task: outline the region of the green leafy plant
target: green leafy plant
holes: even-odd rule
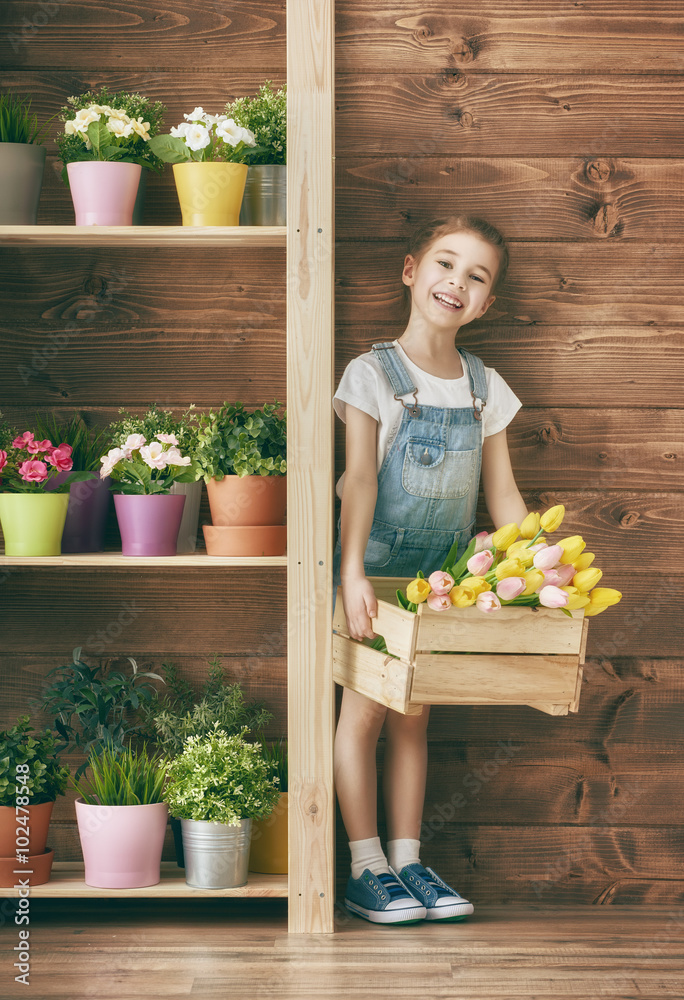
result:
[[[59,421],[53,413],[42,416],[38,415],[35,421],[35,436],[40,439],[47,438],[54,442],[65,443],[73,447],[71,456],[74,469],[85,471],[100,471],[100,456],[110,447],[111,436],[108,429],[95,430],[88,427],[80,414],[76,414],[68,421]]]
[[[16,801],[17,765],[27,765],[28,771],[20,774],[21,784],[28,787],[29,805],[53,801],[60,795],[64,794],[69,777],[69,769],[59,763],[54,733],[48,728],[36,733],[31,725],[29,715],[20,717],[14,726],[0,733],[0,805],[15,807]]]
[[[166,685],[163,696],[158,696],[143,707],[143,715],[146,725],[146,732],[164,752],[171,756],[176,756],[182,752],[186,740],[191,736],[205,736],[216,728],[227,735],[234,735],[246,730],[254,732],[261,731],[274,717],[257,701],[245,702],[244,694],[239,683],[226,684],[222,665],[217,655],[209,663],[208,677],[198,701],[189,684],[179,676],[174,664],[163,664],[162,668]]]
[[[154,102],[138,93],[113,92],[105,86],[96,91],[90,90],[80,95],[68,97],[68,104],[61,109],[60,120],[64,122],[64,132],[55,139],[64,167],[62,178],[68,183],[66,164],[73,162],[103,160],[138,163],[144,168],[162,170],[162,163],[150,147],[150,140],[159,133],[166,107],[160,102]]]
[[[185,454],[194,459],[196,455],[198,444],[199,424],[194,405],[189,406],[179,417],[174,416],[173,411],[168,409],[160,409],[155,402],[140,416],[132,414],[124,408],[119,409],[119,419],[110,423],[107,429],[113,446],[122,447],[127,438],[133,434],[143,434],[149,441],[158,434],[175,435],[178,441],[178,447]]]
[[[250,744],[245,738],[247,731],[230,736],[221,731],[217,723],[215,729],[204,736],[190,736],[181,755],[170,762],[165,796],[172,814],[178,818],[237,825],[245,818],[259,819],[270,813],[277,803],[280,793],[277,777],[273,776],[259,743]]]
[[[287,743],[282,737],[277,742],[268,744],[261,739],[263,756],[271,771],[271,775],[278,777],[280,792],[288,792],[288,770]]]
[[[241,476],[250,475],[284,475],[287,469],[286,456],[286,411],[280,417],[277,411],[282,405],[277,400],[272,404],[265,403],[262,410],[246,411],[242,403],[229,404],[225,402],[220,409],[199,416],[199,444],[197,458],[206,482],[213,478],[219,481],[229,474]]]
[[[55,713],[54,727],[65,742],[63,749],[69,751],[80,749],[88,756],[100,756],[107,748],[119,754],[125,750],[125,740],[142,729],[135,717],[139,710],[155,696],[155,688],[142,679],[155,679],[164,682],[157,673],[139,671],[135,659],[127,657],[133,668],[130,674],[104,666],[90,667],[81,661],[81,647],[73,650],[73,663],[51,670],[47,676],[55,678],[43,691],[41,708]],[[77,779],[84,773],[88,763],[83,763],[76,772]]]
[[[18,436],[18,431],[6,421],[1,411],[0,412],[0,450],[6,451],[11,446],[11,442]]]
[[[93,752],[88,761],[90,776],[87,783],[76,780],[72,781],[73,786],[86,804],[111,806],[142,805],[163,802],[163,789],[169,762],[160,754],[148,755],[146,746],[136,752],[130,745],[121,752],[106,748],[100,756]]]
[[[287,126],[287,105],[286,86],[274,91],[269,79],[260,88],[257,95],[238,98],[226,105],[226,113],[239,125],[249,129],[254,135],[257,146],[253,149],[245,149],[243,162],[254,165],[259,164],[286,164]]]
[[[42,126],[38,125],[37,115],[31,113],[31,98],[20,98],[10,94],[0,94],[0,142],[6,142],[28,144],[40,144],[45,138],[44,134],[51,119]]]

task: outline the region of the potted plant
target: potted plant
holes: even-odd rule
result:
[[[36,115],[31,113],[31,98],[22,99],[10,94],[0,94],[0,225],[35,225],[42,184],[46,152],[41,142],[47,123],[40,128]]]
[[[240,215],[240,225],[259,225],[286,226],[286,144],[287,106],[286,85],[274,91],[270,81],[266,81],[255,96],[240,97],[226,105],[226,113],[239,125],[250,130],[255,136],[256,148],[245,150],[245,161],[249,166]]]
[[[96,92],[89,91],[79,96],[72,96],[61,110],[60,118],[64,123],[64,132],[55,139],[64,165],[62,176],[69,185],[76,214],[76,225],[131,225],[137,198],[140,216],[143,195],[139,194],[143,169],[161,169],[161,164],[149,147],[150,140],[159,131],[165,107],[136,93],[111,92],[105,86]]]
[[[27,715],[20,717],[15,725],[0,734],[0,887],[15,886],[17,877],[14,871],[20,866],[25,869],[31,885],[42,884],[49,880],[54,853],[47,845],[49,823],[56,798],[64,794],[70,772],[58,759],[54,735],[49,728],[41,732],[34,732]]]
[[[172,556],[177,554],[177,542],[186,498],[182,495],[172,494],[171,489],[175,482],[193,482],[197,479],[199,466],[191,457],[180,452],[175,434],[158,433],[148,440],[144,434],[135,433],[128,436],[120,447],[115,447],[102,457],[101,477],[111,476],[115,483],[114,501],[122,542],[122,554],[128,556]]]
[[[88,762],[90,769],[89,783],[74,781],[74,786],[79,794],[75,802],[78,829],[85,866],[85,883],[91,886],[103,888],[138,888],[157,884],[160,880],[160,865],[169,807],[163,800],[163,788],[168,764],[159,753],[149,757],[146,748],[136,751],[130,746],[121,752],[106,748],[100,756],[93,752]]]
[[[101,480],[98,475],[101,454],[110,444],[110,436],[107,430],[93,430],[88,428],[80,414],[76,414],[68,421],[59,421],[52,415],[36,418],[36,433],[39,438],[48,438],[66,443],[72,448],[71,458],[75,470],[96,473],[90,480],[71,484],[65,524],[61,542],[61,553],[96,552],[104,550],[104,533],[110,498],[110,479]],[[46,487],[49,491],[61,482],[66,473],[60,473]]]
[[[257,873],[284,874],[288,873],[288,776],[287,745],[281,738],[277,743],[268,745],[262,741],[263,755],[273,775],[278,776],[279,798],[272,812],[264,818],[253,821],[249,862],[249,870]]]
[[[11,442],[8,449],[0,449],[0,519],[5,540],[5,554],[13,556],[45,556],[60,555],[61,541],[69,500],[68,492],[71,485],[94,478],[94,474],[89,472],[73,472],[72,447],[64,442],[54,446],[49,439],[37,439],[32,432],[26,431]],[[61,478],[59,473],[70,473]]]
[[[198,459],[207,487],[213,525],[202,526],[209,555],[283,555],[286,549],[286,528],[284,524],[286,507],[286,413],[278,414],[281,403],[276,402],[248,412],[240,402],[233,404],[224,403],[219,410],[200,415]]]
[[[158,674],[147,671],[139,671],[135,659],[127,657],[133,672],[127,673],[113,668],[116,661],[109,661],[92,668],[81,660],[81,647],[73,649],[72,663],[52,669],[47,675],[48,682],[37,705],[40,709],[54,713],[54,727],[65,743],[58,749],[65,752],[82,751],[86,757],[102,754],[107,748],[122,753],[128,740],[142,730],[142,723],[135,718],[155,696],[156,690],[146,679],[164,680]],[[81,777],[87,765],[84,761],[75,772],[75,778]]]
[[[181,754],[169,764],[165,795],[171,813],[181,819],[187,884],[201,888],[231,888],[246,884],[252,820],[268,814],[276,804],[279,796],[278,779],[272,775],[259,743],[250,744],[245,738],[246,731],[228,737],[217,725],[208,735],[189,737]]]
[[[247,166],[244,161],[245,151],[256,144],[251,131],[238,125],[226,115],[213,115],[206,113],[202,107],[196,107],[191,113],[184,115],[185,121],[171,129],[170,134],[157,136],[150,143],[151,150],[162,160],[173,164],[173,170],[184,226],[234,226],[239,224],[239,214],[247,173]]]
[[[198,429],[197,416],[194,412],[194,406],[189,407],[180,417],[176,418],[171,410],[158,408],[156,404],[152,404],[142,416],[135,416],[123,408],[119,409],[120,419],[110,424],[108,429],[114,446],[122,447],[130,435],[141,434],[148,440],[154,439],[157,434],[173,435],[177,440],[180,451],[195,461],[198,443]],[[193,553],[197,547],[200,507],[203,484],[198,466],[193,466],[196,477],[195,481],[188,482],[175,480],[169,492],[173,495],[182,495],[186,497],[177,541],[177,554]]]
[[[272,715],[264,709],[263,702],[253,700],[246,703],[240,683],[226,683],[220,658],[216,655],[209,663],[207,679],[198,698],[186,680],[180,677],[173,663],[163,663],[162,668],[166,687],[162,696],[159,692],[142,707],[143,724],[147,735],[170,759],[178,756],[183,750],[186,740],[191,736],[204,736],[213,731],[216,726],[227,735],[235,735],[246,729],[253,732],[261,731],[272,719]],[[184,868],[184,861],[180,821],[172,816],[171,821],[178,866]]]

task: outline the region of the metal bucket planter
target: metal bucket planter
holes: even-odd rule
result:
[[[0,146],[0,225],[36,225],[37,213],[43,178],[46,150],[44,146],[31,143],[2,142]]]
[[[265,164],[249,166],[240,214],[240,225],[257,226],[286,226],[286,179],[287,169],[286,165]]]
[[[212,822],[181,819],[187,885],[198,888],[213,889],[233,888],[245,885],[247,881],[252,819],[242,819],[239,825],[234,826]]]

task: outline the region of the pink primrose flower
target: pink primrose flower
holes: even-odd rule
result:
[[[30,454],[37,454],[51,451],[53,447],[51,442],[47,439],[40,441],[34,440],[28,443],[27,449]]]
[[[126,459],[128,457],[122,448],[114,448],[109,451],[107,455],[102,456],[100,460],[102,464],[102,467],[100,471],[100,478],[103,479],[110,475],[115,466],[122,460]]]
[[[448,573],[440,571],[435,571],[427,578],[434,594],[442,596],[448,594],[454,584],[454,578]]]
[[[72,453],[74,449],[69,445],[63,443],[54,448],[50,454],[46,456],[46,461],[55,467],[60,471],[70,471],[73,467]]]
[[[48,474],[47,466],[43,461],[35,460],[27,460],[18,466],[18,472],[23,480],[29,482],[42,482],[47,478]]]
[[[140,448],[140,457],[150,468],[162,470],[167,467],[167,462],[162,443],[154,440],[150,445],[145,445]]]
[[[132,434],[128,436],[122,447],[124,451],[128,452],[139,449],[146,444],[146,439],[144,435],[139,433],[137,434]]]
[[[34,441],[34,435],[30,432],[27,431],[22,435],[18,437],[12,441],[12,447],[19,449],[26,448],[30,442]]]
[[[176,446],[180,445],[177,437],[173,434],[162,434],[160,433],[156,435],[158,441]]]
[[[7,452],[3,450],[0,450],[0,472],[4,468],[7,463]]]

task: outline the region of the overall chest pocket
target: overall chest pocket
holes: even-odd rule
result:
[[[477,485],[474,481],[476,475],[478,459],[478,450],[448,451],[444,443],[420,438],[410,438],[406,446],[402,472],[402,487],[411,495],[433,499],[454,499],[466,496]]]

